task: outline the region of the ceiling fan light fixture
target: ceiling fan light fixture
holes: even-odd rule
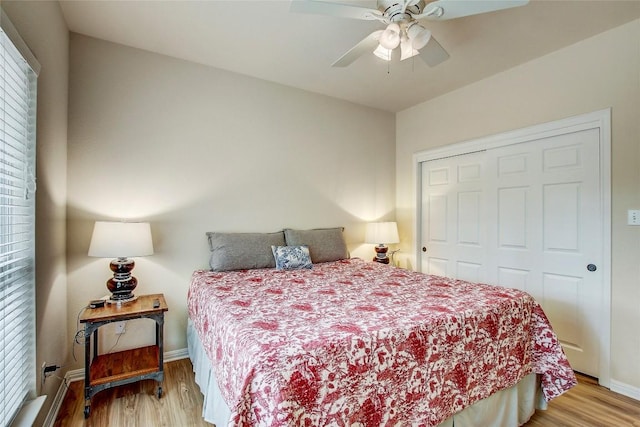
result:
[[[431,32],[418,23],[420,19],[443,21],[527,5],[531,0],[376,0],[376,6],[370,5],[341,4],[331,0],[296,0],[291,2],[290,11],[326,15],[361,20],[374,20],[385,24],[387,28],[374,31],[358,43],[331,65],[335,67],[344,67],[350,64],[360,56],[375,49],[374,53],[379,57],[389,61],[393,50],[401,46],[401,59],[406,59],[419,54],[430,67],[437,65],[451,57],[431,34]],[[419,51],[428,45],[427,49]]]
[[[412,57],[420,53],[419,52],[419,51],[413,48],[411,42],[408,38],[404,37],[403,37],[401,41],[400,48],[401,46],[401,61]]]
[[[391,61],[392,49],[385,48],[382,44],[379,44],[378,46],[373,52],[375,56],[386,61]]]
[[[417,50],[421,49],[428,43],[431,38],[431,32],[415,21],[412,21],[407,27],[407,34],[412,43],[412,47]]]
[[[400,43],[400,26],[395,23],[390,23],[387,27],[383,32],[380,38],[379,42],[384,48],[394,50]]]

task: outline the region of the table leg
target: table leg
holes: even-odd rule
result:
[[[90,401],[91,395],[90,376],[91,354],[91,333],[90,329],[89,324],[85,324],[85,364],[85,373],[84,377],[85,385],[84,389],[85,393],[85,400],[84,417],[88,419],[90,412]]]
[[[98,352],[98,328],[96,328],[93,333],[93,356],[91,360],[95,359],[96,356],[97,358]]]
[[[163,334],[164,315],[163,313],[156,319],[156,344],[158,348],[158,352],[159,366],[158,368],[163,380],[163,357],[164,353],[163,346],[164,341]],[[157,395],[159,399],[162,395],[162,380],[158,382],[158,388]]]

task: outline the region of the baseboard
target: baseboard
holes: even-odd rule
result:
[[[618,381],[611,378],[610,383],[610,390],[612,391],[626,396],[640,401],[640,387],[635,387]]]
[[[189,357],[187,348],[182,348],[184,349],[180,349],[167,352],[164,353],[164,360],[165,362],[169,362],[184,359]]]
[[[54,423],[58,413],[62,405],[66,392],[67,388],[66,384],[76,381],[80,381],[84,380],[84,368],[81,369],[71,370],[66,373],[63,381],[58,389],[46,418],[43,424],[43,427],[51,427]],[[165,352],[164,355],[164,362],[170,362],[187,358],[188,356],[188,349],[186,348]]]
[[[59,410],[62,405],[67,389],[67,375],[65,375],[65,379],[61,383],[58,389],[51,406],[43,423],[43,427],[53,426]]]

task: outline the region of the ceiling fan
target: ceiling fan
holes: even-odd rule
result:
[[[400,59],[404,60],[420,54],[421,58],[432,67],[446,60],[449,56],[445,49],[435,40],[430,31],[417,22],[422,19],[441,21],[526,5],[529,0],[438,0],[434,1],[416,0],[377,0],[377,9],[319,0],[291,0],[290,12],[317,14],[363,20],[376,20],[386,24],[386,29],[374,31],[358,43],[331,65],[335,67],[344,67],[349,65],[365,53],[372,52],[381,59],[390,61],[394,50],[400,46]]]

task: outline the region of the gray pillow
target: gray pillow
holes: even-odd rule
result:
[[[343,227],[332,228],[303,230],[284,229],[286,244],[292,246],[305,245],[309,247],[311,259],[313,263],[319,263],[339,260],[349,258],[349,255],[343,234]]]
[[[275,268],[275,262],[271,246],[281,246],[285,245],[284,233],[282,231],[273,233],[232,233],[206,232],[211,252],[210,263],[211,269],[215,271],[221,271],[264,268]]]

